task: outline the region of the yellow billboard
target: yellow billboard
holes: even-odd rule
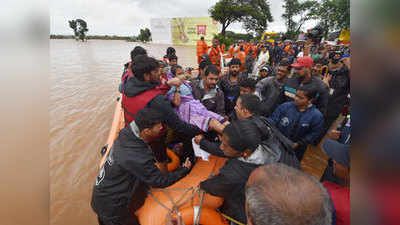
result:
[[[194,17],[192,18],[172,18],[171,20],[172,42],[174,45],[178,45],[195,46],[202,35],[209,46],[211,45],[211,41],[214,35],[218,34],[218,29],[219,27],[218,22],[214,21],[211,17]]]
[[[351,33],[350,35],[350,30],[342,30],[339,36],[339,41],[341,41],[343,43],[350,43]]]

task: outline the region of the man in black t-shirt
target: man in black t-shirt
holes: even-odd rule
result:
[[[329,74],[325,81],[329,88],[329,98],[327,108],[327,113],[325,121],[325,128],[328,129],[336,119],[343,110],[344,106],[349,103],[350,85],[350,75],[349,68],[342,61],[342,54],[339,52],[334,52],[333,56],[330,60],[328,73]]]
[[[312,72],[313,60],[310,56],[305,56],[297,59],[296,63],[291,65],[294,69],[295,76],[287,80],[284,87],[285,94],[287,98],[287,101],[293,101],[297,90],[300,87],[308,88],[317,90],[317,95],[314,103],[324,116],[326,115],[329,95],[329,90],[326,84],[322,80],[312,76]]]
[[[225,111],[226,115],[229,115],[233,110],[235,106],[237,98],[239,97],[240,93],[239,81],[244,78],[244,76],[240,74],[240,70],[241,64],[240,60],[236,58],[234,58],[230,61],[229,66],[229,72],[221,78],[221,79],[218,86],[219,86],[224,93],[225,101],[224,99],[225,105]]]

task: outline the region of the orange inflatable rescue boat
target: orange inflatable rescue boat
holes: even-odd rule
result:
[[[227,225],[228,223],[221,214],[215,210],[223,204],[223,199],[215,196],[210,195],[198,189],[199,184],[211,176],[216,175],[227,159],[214,156],[210,156],[209,161],[205,161],[199,158],[188,175],[169,187],[160,189],[152,188],[149,193],[144,204],[139,210],[135,212],[140,221],[141,225],[164,225],[166,222],[166,218],[169,213],[175,215],[180,214],[185,225],[196,224],[209,225]],[[117,102],[113,120],[107,142],[103,150],[104,155],[101,160],[99,167],[101,168],[115,139],[116,139],[120,130],[125,127],[124,120],[124,114],[121,105],[120,97]],[[180,166],[179,159],[174,152],[168,149],[167,153],[171,161],[168,165],[168,170],[171,171]]]

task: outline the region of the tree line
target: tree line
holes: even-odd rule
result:
[[[222,29],[218,37],[224,43],[229,44],[235,41],[240,40],[248,41],[255,40],[259,40],[262,35],[268,28],[268,24],[274,21],[271,12],[270,4],[268,0],[220,0],[208,10],[211,17],[222,25]],[[319,21],[319,25],[324,29],[324,35],[326,38],[329,32],[337,31],[350,28],[350,0],[283,0],[284,13],[280,16],[284,19],[287,31],[281,35],[288,39],[296,39],[299,34],[303,32],[302,28],[305,23],[310,20],[315,20]],[[148,42],[152,40],[149,28],[140,29],[139,35],[130,37],[108,36],[88,36],[87,39],[123,40],[141,42]],[[241,22],[244,29],[246,30],[247,34],[237,34],[233,32],[227,31],[228,26],[236,22]],[[67,36],[53,35],[51,38],[70,38]]]
[[[350,0],[283,0],[283,4],[284,12],[282,16],[285,22],[287,30],[284,36],[289,39],[295,39],[302,31],[302,27],[308,20],[317,20],[325,32],[326,37],[328,32],[341,30],[350,28]],[[209,9],[209,13],[212,18],[222,24],[222,29],[219,37],[222,39],[226,38],[227,31],[226,30],[232,23],[241,22],[244,29],[250,34],[259,39],[268,28],[268,24],[274,21],[271,12],[269,0],[220,0]]]
[[[108,35],[89,35],[85,37],[87,38],[85,39],[96,40],[121,40],[134,41],[132,37],[126,36]],[[50,39],[73,39],[76,37],[73,35],[59,35],[51,34],[50,37]]]
[[[84,38],[88,39],[93,40],[95,39],[100,40],[123,40],[135,42],[148,42],[152,40],[151,37],[151,33],[149,29],[145,28],[146,29],[141,29],[139,35],[137,36],[127,36],[107,35],[89,35]],[[76,35],[58,35],[52,34],[51,36],[50,34],[50,39],[74,39]]]

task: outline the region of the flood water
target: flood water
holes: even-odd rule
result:
[[[50,40],[51,83],[49,112],[50,116],[50,225],[97,225],[97,219],[90,206],[91,193],[100,159],[100,149],[105,144],[112,121],[113,112],[118,95],[117,91],[123,68],[123,64],[130,61],[130,52],[136,45],[140,45],[148,51],[149,55],[160,60],[165,53],[168,45],[162,45],[142,44],[123,41],[101,40],[90,40],[84,43],[73,40]],[[183,66],[194,66],[196,62],[196,47],[187,47],[175,46],[178,58],[178,63]]]

